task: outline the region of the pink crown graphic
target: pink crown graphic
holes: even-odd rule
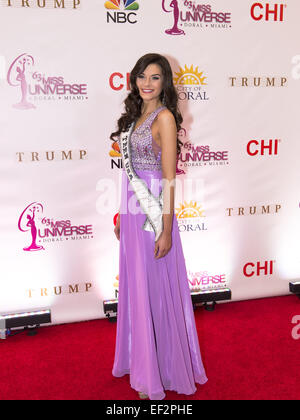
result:
[[[123,9],[128,10],[138,10],[139,8],[139,4],[134,0],[111,0],[105,2],[105,8],[108,9],[112,9],[119,10]],[[121,5],[122,2],[122,7]]]

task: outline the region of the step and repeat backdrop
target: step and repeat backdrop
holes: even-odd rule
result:
[[[0,0],[0,200],[0,314],[39,309],[51,308],[54,323],[70,322],[104,317],[103,300],[115,298],[118,287],[119,243],[114,234],[114,219],[119,208],[122,165],[118,145],[109,139],[123,108],[123,102],[129,91],[129,74],[137,60],[146,53],[155,52],[165,55],[171,63],[181,111],[184,119],[179,135],[184,145],[178,160],[175,208],[182,240],[191,290],[231,288],[233,300],[239,300],[289,294],[288,283],[300,278],[300,193],[299,138],[300,56],[299,27],[300,5],[297,1],[210,0],[206,1],[164,0]]]

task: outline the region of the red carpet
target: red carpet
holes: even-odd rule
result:
[[[300,399],[300,340],[294,340],[291,333],[295,326],[291,322],[293,317],[300,314],[300,300],[294,296],[286,296],[265,299],[219,304],[214,312],[208,312],[198,307],[195,314],[202,354],[209,381],[205,386],[198,385],[198,392],[191,397],[186,397],[173,392],[167,392],[166,400],[173,399],[182,400],[187,399],[222,400],[261,399],[265,400]],[[1,367],[0,374],[0,400],[7,400],[75,400],[130,400],[137,399],[137,393],[130,388],[128,375],[122,378],[114,378],[111,374],[114,352],[116,325],[104,320],[93,321],[41,328],[37,336],[29,337],[24,333],[0,342]]]

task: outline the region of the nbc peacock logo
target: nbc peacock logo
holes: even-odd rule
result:
[[[133,24],[137,23],[137,18],[136,20],[137,15],[136,11],[139,10],[139,4],[134,0],[110,0],[105,2],[105,7],[108,11],[107,12],[107,23],[124,24],[126,23]]]
[[[139,4],[134,0],[122,0],[124,1],[118,0],[111,0],[105,2],[105,7],[108,9],[112,9],[121,10],[123,6],[124,10],[138,10],[139,8]]]

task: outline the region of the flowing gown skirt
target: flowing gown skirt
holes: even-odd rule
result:
[[[115,359],[112,373],[116,378],[130,373],[130,384],[133,389],[148,394],[151,400],[160,400],[165,398],[164,390],[172,390],[178,393],[190,395],[196,392],[195,383],[204,384],[207,380],[201,357],[183,251],[176,216],[173,217],[172,248],[166,256],[157,260],[154,257],[155,233],[141,229],[147,217],[142,211],[133,191],[130,190],[128,178],[123,169],[120,217],[120,246],[118,314]],[[153,181],[161,178],[161,171],[136,170],[137,175],[146,182],[149,189],[157,196],[152,187]],[[138,214],[129,213],[132,206],[139,210]]]

